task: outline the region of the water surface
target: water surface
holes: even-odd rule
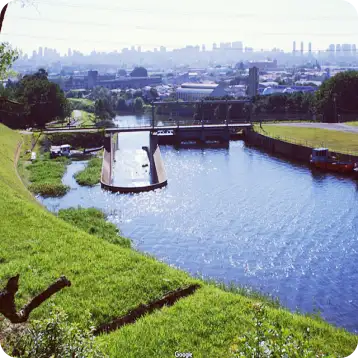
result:
[[[168,187],[154,192],[131,195],[112,194],[101,190],[99,186],[92,188],[81,188],[74,181],[72,177],[75,172],[83,168],[84,163],[72,163],[64,179],[65,184],[71,185],[72,189],[63,199],[40,199],[52,211],[78,205],[102,209],[119,228],[124,236],[131,238],[136,248],[154,255],[159,259],[189,272],[229,283],[234,282],[278,296],[283,304],[293,310],[297,308],[304,312],[321,311],[323,317],[330,322],[354,331],[358,332],[358,271],[357,267],[358,237],[358,187],[356,182],[348,178],[313,172],[306,166],[294,164],[245,146],[243,142],[231,142],[229,149],[176,149],[164,145],[161,150],[168,177]]]

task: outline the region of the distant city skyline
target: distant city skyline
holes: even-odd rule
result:
[[[23,7],[17,2],[10,4],[3,28],[2,41],[7,41],[31,56],[33,50],[39,47],[55,48],[63,55],[71,48],[88,55],[94,50],[98,52],[110,52],[140,46],[142,51],[152,50],[156,47],[159,52],[162,45],[167,50],[192,45],[211,50],[214,42],[219,47],[222,42],[235,42],[242,41],[244,47],[249,46],[256,51],[280,48],[287,52],[292,51],[292,43],[296,41],[297,50],[301,51],[301,42],[304,42],[304,51],[308,52],[309,42],[313,52],[320,50],[324,51],[332,44],[358,44],[358,14],[352,5],[342,0],[333,0],[329,3],[319,0],[313,2],[308,0],[291,0],[289,8],[284,0],[274,0],[270,2],[254,1],[247,3],[242,0],[225,0],[218,5],[198,0],[194,3],[184,0],[179,5],[162,0],[149,4],[143,0],[137,0],[135,4],[127,3],[120,5],[113,0],[103,0],[100,4],[78,0],[74,3],[67,0],[38,0],[31,4]]]

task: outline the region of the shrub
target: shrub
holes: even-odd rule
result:
[[[106,119],[108,120],[103,120],[99,122],[95,123],[96,127],[101,128],[111,128],[115,127],[114,121]]]
[[[69,189],[69,187],[62,184],[62,178],[66,170],[67,165],[71,161],[65,157],[60,157],[52,160],[47,158],[49,158],[48,152],[43,159],[37,160],[27,167],[30,172],[30,176],[29,179],[31,183],[29,190],[36,194],[41,195],[45,197],[57,197],[65,195]]]
[[[37,320],[32,322],[20,332],[14,331],[6,336],[4,346],[7,351],[12,352],[12,356],[24,358],[99,358],[106,357],[95,343],[93,332],[93,327],[83,326],[70,322],[65,312],[58,308],[52,307],[49,317],[43,320]]]
[[[41,144],[45,149],[49,149],[51,145],[56,146],[67,144],[71,145],[72,148],[95,148],[100,147],[104,145],[105,131],[98,130],[100,131],[93,133],[55,133],[49,134],[41,139]]]
[[[50,183],[34,183],[29,186],[29,190],[33,193],[37,195],[40,195],[44,197],[61,197],[65,195],[69,190],[70,188],[67,186],[62,184]]]
[[[99,183],[100,183],[100,179],[102,167],[102,159],[100,158],[93,158],[88,162],[87,166],[84,170],[79,172],[75,174],[75,178],[77,183],[82,186],[93,186]]]
[[[301,337],[299,334],[291,332],[289,329],[283,327],[276,321],[269,320],[264,304],[257,303],[253,305],[253,320],[255,328],[254,332],[246,334],[238,339],[231,348],[232,357],[259,358],[335,358],[340,357],[336,355],[328,355],[321,351],[312,349],[310,342],[310,330],[308,327]]]

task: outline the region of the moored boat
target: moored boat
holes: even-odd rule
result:
[[[318,169],[342,173],[353,173],[355,168],[355,163],[351,162],[340,161],[336,158],[332,156],[327,148],[318,148],[312,150],[312,154],[310,160],[311,165]]]

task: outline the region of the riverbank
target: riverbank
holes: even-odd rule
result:
[[[358,146],[357,133],[335,130],[316,128],[312,128],[289,125],[262,125],[262,129],[258,124],[255,128],[256,132],[264,136],[299,145],[312,148],[319,147],[325,147],[334,152],[358,156]]]
[[[95,324],[100,325],[123,315],[134,308],[157,299],[169,291],[192,284],[200,284],[201,288],[192,295],[179,301],[172,306],[156,311],[117,331],[97,338],[104,346],[110,357],[140,357],[149,356],[172,357],[175,352],[192,352],[193,356],[218,357],[230,357],[229,349],[240,335],[247,334],[254,338],[256,331],[252,317],[254,310],[253,305],[259,301],[223,290],[191,277],[186,273],[170,267],[136,251],[119,247],[77,229],[38,207],[28,196],[15,171],[14,154],[21,139],[19,135],[0,125],[0,193],[2,197],[0,204],[0,216],[8,218],[1,222],[2,235],[0,280],[4,280],[15,273],[21,273],[20,284],[19,306],[63,274],[72,281],[72,287],[59,292],[51,301],[64,308],[73,322],[86,319],[85,311],[90,311]],[[270,319],[302,337],[309,326],[311,334],[310,347],[316,351],[320,350],[338,357],[350,355],[357,345],[357,337],[320,321],[280,309],[269,307],[267,312]],[[46,315],[49,306],[45,304],[33,313],[33,317],[41,318]]]

